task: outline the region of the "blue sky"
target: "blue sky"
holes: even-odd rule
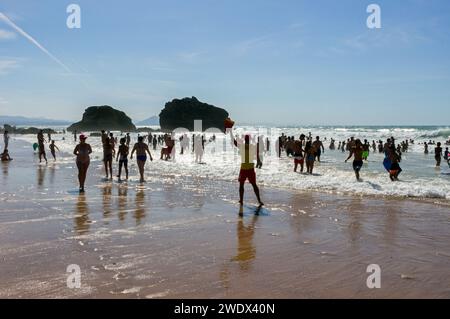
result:
[[[194,95],[201,100],[227,109],[237,122],[311,125],[315,124],[346,125],[391,125],[450,124],[450,0],[365,1],[361,0],[324,1],[278,0],[131,0],[127,1],[87,0],[0,0],[0,11],[26,32],[67,67],[69,72],[0,18],[0,115],[40,116],[59,119],[78,120],[86,106],[108,104],[122,109],[136,121],[159,113],[167,100]],[[381,6],[382,29],[367,29],[367,6],[375,2]],[[71,2],[81,6],[81,29],[68,29],[66,8]]]

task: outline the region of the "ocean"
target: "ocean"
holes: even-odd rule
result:
[[[235,127],[236,134],[248,133],[268,136],[271,141],[271,151],[264,155],[262,169],[257,170],[257,180],[259,184],[278,189],[287,189],[291,191],[314,191],[361,196],[375,196],[404,197],[420,199],[428,199],[450,203],[450,168],[444,160],[439,168],[435,168],[434,145],[429,146],[430,154],[425,155],[423,143],[431,140],[444,142],[450,139],[450,126],[320,126],[288,127],[248,126]],[[216,140],[206,144],[202,164],[196,164],[191,149],[185,155],[180,155],[180,144],[176,142],[176,155],[174,161],[159,161],[160,147],[153,153],[154,161],[147,164],[147,170],[162,176],[194,176],[212,180],[235,181],[238,175],[240,158],[237,149],[231,146],[229,135],[216,134]],[[397,142],[411,139],[415,141],[403,155],[401,165],[403,171],[398,182],[391,182],[382,164],[385,155],[371,151],[368,162],[364,164],[361,173],[362,181],[356,181],[351,163],[343,163],[348,154],[337,150],[329,150],[330,138],[336,139],[336,148],[339,142],[352,137],[371,141],[385,140],[393,135]],[[307,135],[320,136],[326,148],[320,163],[316,163],[313,176],[293,172],[293,159],[283,154],[281,159],[277,157],[274,148],[277,137],[281,132],[297,138],[302,133]],[[53,138],[62,152],[59,161],[74,162],[73,149],[75,145],[72,133],[54,135]],[[93,148],[92,160],[100,162],[102,157],[101,141],[99,137],[91,137],[87,141]],[[13,137],[33,144],[37,138],[31,135]],[[137,179],[137,172],[132,170],[131,179]],[[131,134],[133,144],[138,134]],[[213,133],[206,133],[207,141]],[[120,131],[115,134],[120,136]]]

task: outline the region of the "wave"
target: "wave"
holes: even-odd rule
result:
[[[449,139],[450,137],[450,128],[446,128],[444,129],[440,129],[433,131],[427,133],[420,136],[422,138],[442,138]]]

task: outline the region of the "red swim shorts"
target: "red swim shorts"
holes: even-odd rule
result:
[[[241,169],[239,174],[239,178],[238,179],[240,183],[246,183],[244,182],[248,179],[251,184],[255,184],[256,182],[256,177],[255,170],[253,169]]]
[[[304,158],[300,159],[294,159],[294,164],[298,164],[302,165],[304,162]]]

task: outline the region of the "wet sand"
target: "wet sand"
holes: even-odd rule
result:
[[[159,161],[147,164],[147,184],[136,183],[136,166],[131,167],[132,177],[128,183],[104,182],[100,162],[92,160],[85,196],[77,193],[75,164],[71,162],[39,165],[28,144],[16,141],[10,150],[15,161],[1,165],[0,182],[0,298],[318,298],[450,298],[450,211],[448,206],[415,200],[344,196],[314,192],[300,192],[262,188],[262,196],[267,206],[256,215],[252,207],[246,207],[243,218],[238,217],[237,183],[209,180],[207,176],[191,177],[154,175],[150,168]],[[75,263],[81,267],[81,289],[68,289],[66,267]],[[381,268],[381,289],[367,289],[368,264],[378,264]],[[251,206],[256,202],[250,186],[246,188],[246,199]]]

